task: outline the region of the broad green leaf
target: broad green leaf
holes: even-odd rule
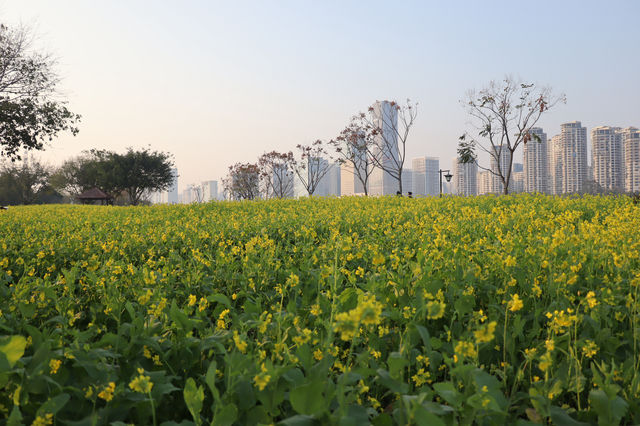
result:
[[[230,403],[228,404],[224,404],[223,408],[219,411],[215,415],[211,425],[216,426],[229,426],[233,425],[236,420],[238,416],[238,410],[235,404]]]
[[[433,388],[438,394],[442,399],[454,407],[459,408],[463,402],[464,398],[462,394],[458,392],[454,385],[450,382],[442,382],[433,384]]]
[[[5,356],[11,369],[19,359],[23,356],[26,346],[27,340],[22,336],[17,335],[9,337],[8,341],[4,339],[6,343],[0,344],[0,350]]]
[[[70,395],[64,393],[56,396],[50,399],[40,406],[36,414],[40,416],[44,416],[47,414],[51,414],[55,415],[61,409],[66,405],[70,398]]]
[[[300,414],[312,415],[321,413],[325,409],[326,405],[322,393],[322,387],[315,383],[309,383],[298,387],[293,388],[289,394],[289,401],[296,412]]]
[[[550,416],[552,421],[554,425],[563,426],[587,426],[590,424],[577,421],[570,417],[568,413],[563,409],[559,407],[553,406],[550,409]]]
[[[203,405],[204,397],[204,391],[202,386],[196,386],[195,380],[192,378],[188,378],[185,385],[183,392],[185,402],[196,424],[201,424],[200,413],[202,409]]]

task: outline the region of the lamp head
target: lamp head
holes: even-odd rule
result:
[[[453,175],[449,173],[451,172],[447,172],[444,176],[447,182],[450,182],[453,176]]]

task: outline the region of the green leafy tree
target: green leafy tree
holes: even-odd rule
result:
[[[54,71],[55,61],[50,55],[33,51],[31,44],[31,36],[29,30],[25,28],[12,29],[0,23],[0,156],[5,156],[13,161],[21,159],[20,151],[43,150],[45,143],[52,140],[59,132],[68,131],[75,135],[78,131],[77,124],[81,117],[68,110],[65,102],[59,99],[60,95],[57,89],[59,78]]]
[[[67,160],[54,172],[51,178],[52,185],[57,189],[64,192],[73,197],[88,189],[96,187],[113,196],[122,199],[123,194],[129,204],[139,205],[150,192],[166,190],[170,187],[174,179],[172,172],[174,165],[171,154],[151,150],[147,148],[139,150],[128,148],[127,152],[123,154],[105,150],[92,150],[84,152],[81,156]]]
[[[0,204],[5,205],[11,205],[32,204],[42,202],[43,197],[47,194],[52,195],[48,181],[50,174],[50,168],[38,160],[31,158],[27,158],[19,162],[3,162],[0,166]]]
[[[172,171],[174,165],[171,154],[157,151],[152,151],[147,148],[137,151],[129,147],[125,154],[107,153],[107,160],[110,166],[108,172],[103,170],[102,176],[112,180],[117,191],[126,193],[132,205],[138,205],[150,192],[167,190],[173,182],[174,178]]]

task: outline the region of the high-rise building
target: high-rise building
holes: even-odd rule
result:
[[[213,201],[218,199],[218,183],[215,179],[210,181],[206,181],[202,182],[201,186],[202,190],[202,201],[205,202]]]
[[[563,171],[562,170],[562,139],[561,135],[554,135],[551,140],[549,160],[549,193],[556,195],[562,193]]]
[[[594,127],[591,132],[592,148],[592,158],[593,178],[598,185],[606,190],[616,190],[621,191],[624,187],[624,163],[622,139],[620,128],[606,126]]]
[[[509,189],[510,187],[510,193],[520,193],[524,192],[525,187],[524,186],[524,180],[525,176],[524,171],[513,171],[510,180]]]
[[[457,157],[453,161],[452,173],[453,175],[454,191],[457,195],[470,196],[478,194],[478,167],[476,162],[466,163],[461,163]]]
[[[171,185],[168,190],[167,199],[168,204],[175,204],[179,202],[178,185],[178,171],[176,167],[171,170],[173,177],[174,175],[174,179]]]
[[[505,145],[498,145],[494,151],[495,155],[490,155],[491,182],[491,188],[490,192],[495,193],[504,193],[504,185],[500,176],[501,175],[506,178],[509,166],[511,163],[511,153]]]
[[[401,177],[402,183],[402,190],[404,194],[406,194],[411,191],[413,195],[413,182],[414,174],[412,169],[404,168],[403,168]]]
[[[367,172],[371,172],[371,166],[367,160],[367,152],[363,150],[359,152],[361,158],[357,158],[355,162],[361,169],[357,170],[353,162],[347,161],[340,166],[340,195],[347,196],[361,194],[365,194],[365,189],[362,180],[367,180],[368,184]],[[369,170],[365,169],[369,166]]]
[[[565,123],[561,125],[561,154],[560,158],[562,166],[562,174],[561,193],[567,193],[582,192],[587,178],[587,137],[586,128],[582,126],[578,120],[573,122]]]
[[[412,159],[413,183],[412,193],[416,196],[439,196],[439,158],[435,157],[427,157],[425,156]]]
[[[328,168],[325,174],[320,179],[316,187],[313,196],[339,196],[341,191],[341,176],[339,163],[329,164],[327,160],[323,158],[317,158],[309,163],[309,180],[316,178],[312,176],[312,172],[319,173],[313,168],[317,167],[319,171],[322,170],[326,167]]]
[[[399,161],[399,154],[396,131],[397,127],[397,110],[394,105],[387,101],[377,101],[372,107],[372,116],[373,125],[381,130],[375,137],[376,152],[374,154],[380,161],[386,170],[397,170],[397,165]],[[372,171],[370,179],[370,195],[395,195],[399,188],[397,179],[381,168],[377,167]]]
[[[488,194],[492,192],[492,185],[493,175],[489,170],[485,170],[478,173],[477,182],[478,185],[477,194],[480,195]]]
[[[640,191],[640,129],[633,127],[629,127],[620,131],[622,141],[624,150],[624,168],[625,182],[624,189],[628,192],[636,192]]]
[[[523,188],[525,192],[536,193],[545,193],[549,192],[549,182],[548,184],[549,170],[547,137],[542,128],[534,127],[530,129],[531,138],[523,147],[523,167],[524,177]]]

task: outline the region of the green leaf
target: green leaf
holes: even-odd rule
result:
[[[170,318],[177,324],[185,331],[191,331],[193,328],[193,322],[189,318],[183,311],[179,309],[174,299],[172,303],[170,310]]]
[[[231,308],[231,302],[225,295],[218,293],[207,296],[207,300],[210,302],[216,302],[225,305],[227,308]]]
[[[197,425],[201,424],[200,413],[202,409],[203,405],[204,397],[204,391],[202,386],[196,386],[196,381],[192,378],[188,378],[186,382],[185,387],[183,393],[185,402],[193,418]]]
[[[22,421],[22,415],[19,409],[18,405],[14,405],[6,424],[8,426],[20,426],[23,424]]]
[[[369,418],[366,407],[355,405],[350,405],[347,409],[346,415],[341,418],[339,424],[341,426],[353,426],[364,425],[369,424]]]
[[[460,318],[472,311],[475,304],[475,300],[473,296],[467,295],[463,295],[457,299],[454,303],[455,310],[456,310]]]
[[[414,411],[414,418],[417,426],[446,426],[445,422],[441,418],[434,414],[430,412],[421,405],[416,405]]]
[[[220,398],[219,392],[215,384],[216,377],[217,363],[214,361],[210,363],[210,364],[205,377],[205,381],[207,384],[214,398],[214,400],[217,404],[219,402]]]
[[[322,386],[320,386],[316,383],[309,383],[292,389],[289,394],[289,400],[296,413],[309,415],[318,414],[325,410],[326,405],[322,393]]]
[[[574,420],[565,410],[559,407],[553,406],[550,409],[550,416],[553,424],[560,426],[588,426],[588,423],[585,423]]]
[[[377,372],[379,381],[390,390],[393,392],[402,394],[408,392],[408,386],[406,383],[402,383],[397,381],[392,378],[388,371],[382,369],[378,369]]]
[[[398,380],[402,380],[402,375],[404,367],[408,364],[408,360],[399,352],[391,352],[387,360],[388,365],[389,369],[389,373],[392,378]]]
[[[225,404],[221,411],[217,412],[211,424],[214,426],[228,426],[233,425],[237,418],[238,414],[238,410],[235,404],[229,403],[230,404]]]
[[[17,335],[9,337],[8,341],[0,346],[0,352],[4,354],[8,363],[10,368],[13,368],[14,364],[23,356],[26,346],[27,340],[22,336]],[[2,339],[5,341],[8,339]]]
[[[593,409],[598,415],[598,424],[603,425],[617,425],[626,413],[628,405],[624,400],[617,396],[610,399],[602,389],[592,389],[589,394],[589,401]]]
[[[55,414],[66,405],[70,398],[68,394],[65,393],[57,395],[56,397],[50,399],[40,406],[37,412],[37,416],[44,416],[47,414]]]
[[[301,415],[299,414],[288,418],[278,423],[279,425],[288,426],[308,426],[316,424],[313,416]]]
[[[422,339],[425,348],[429,353],[431,350],[431,343],[430,339],[431,339],[430,335],[427,329],[424,327],[420,325],[415,325],[416,328]]]
[[[452,406],[456,408],[460,408],[464,400],[463,396],[455,387],[451,382],[441,382],[433,384],[433,388],[438,394],[441,398]]]

